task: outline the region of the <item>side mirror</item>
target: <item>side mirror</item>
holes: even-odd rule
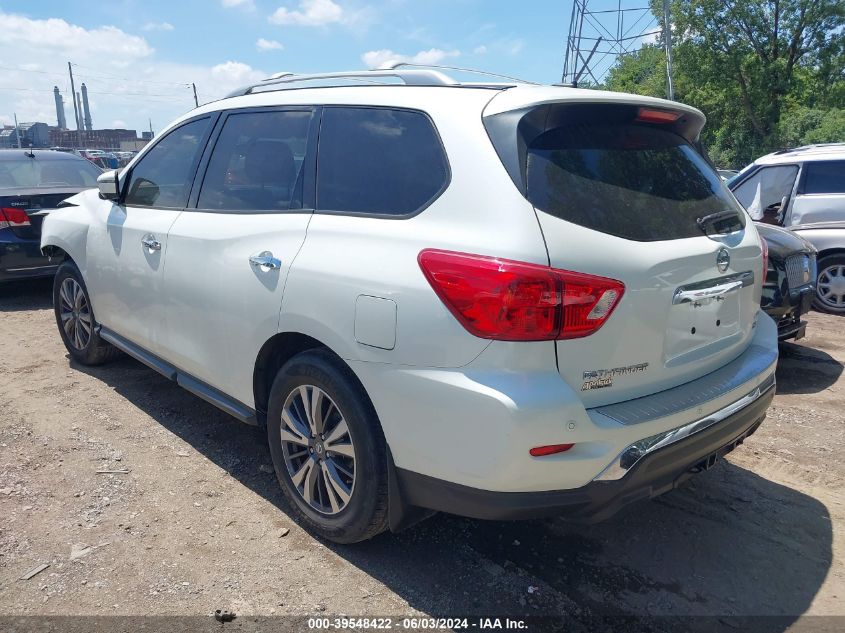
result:
[[[102,173],[97,179],[100,198],[107,200],[118,201],[120,189],[119,186],[119,170],[112,170]]]

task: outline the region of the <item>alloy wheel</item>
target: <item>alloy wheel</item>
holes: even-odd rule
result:
[[[323,514],[332,515],[339,513],[347,506],[354,490],[356,470],[355,465],[355,448],[344,415],[327,393],[315,385],[302,385],[293,390],[288,396],[282,408],[281,421],[281,443],[285,463],[292,482],[302,499],[313,509]]]
[[[62,281],[60,288],[60,307],[59,312],[62,326],[66,335],[67,339],[74,348],[81,351],[85,349],[89,342],[93,331],[93,319],[88,301],[84,291],[76,279],[69,277]]]
[[[845,309],[845,265],[839,264],[835,264],[822,270],[818,277],[817,284],[817,294],[818,298],[824,305],[837,310]]]

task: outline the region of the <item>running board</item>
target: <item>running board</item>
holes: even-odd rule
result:
[[[256,413],[253,409],[186,373],[118,334],[101,325],[97,329],[101,338],[137,360],[151,368],[188,391],[242,422],[254,426],[259,425]]]

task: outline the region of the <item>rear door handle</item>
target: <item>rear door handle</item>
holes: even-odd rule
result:
[[[155,236],[151,234],[146,234],[141,240],[142,245],[148,249],[152,251],[161,251],[161,242],[157,240]]]
[[[281,268],[281,261],[273,256],[272,252],[268,251],[264,251],[249,257],[249,261],[252,266],[264,270],[273,270]]]

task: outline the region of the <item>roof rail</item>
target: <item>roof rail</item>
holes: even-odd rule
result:
[[[830,148],[832,149],[845,148],[845,142],[830,142],[826,143],[820,143],[810,144],[794,147],[780,149],[771,153],[774,155],[780,155],[788,153],[803,152],[807,152],[818,149]]]
[[[460,67],[429,64],[420,64],[408,62],[397,62],[393,63],[390,62],[380,67],[380,70],[393,70],[404,67],[408,67],[424,69],[450,70],[471,73],[513,81],[526,84],[539,85],[538,83],[511,76],[476,69]]]
[[[262,89],[268,86],[277,86],[275,90],[300,88],[296,83],[337,79],[363,83],[383,85],[387,83],[379,80],[385,78],[399,78],[405,85],[422,86],[451,86],[460,85],[457,81],[442,73],[434,70],[412,69],[407,70],[391,69],[377,69],[379,70],[350,71],[296,75],[292,73],[278,73],[259,82],[238,89],[227,95],[226,98],[251,94],[257,89]]]

